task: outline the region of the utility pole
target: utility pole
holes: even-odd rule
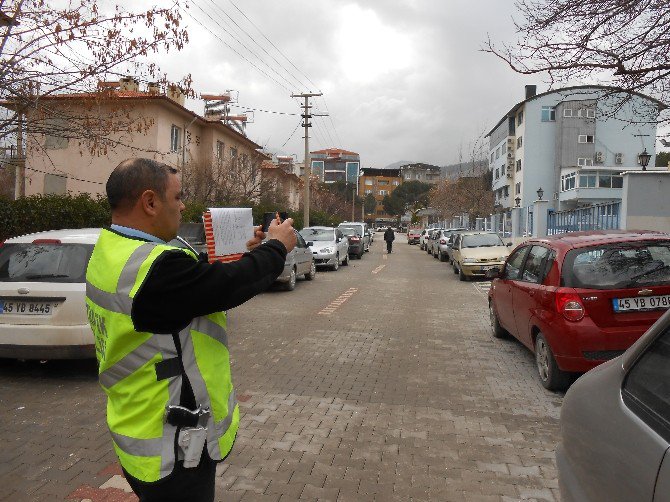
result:
[[[305,150],[304,155],[304,200],[303,202],[304,206],[303,227],[309,227],[310,195],[311,163],[309,156],[309,127],[311,127],[309,120],[312,116],[310,113],[309,97],[313,97],[322,96],[322,93],[304,93],[302,94],[292,94],[291,97],[299,97],[304,98],[303,112],[302,116],[303,120],[304,134],[304,146]]]
[[[15,199],[17,199],[25,196],[25,158],[23,155],[23,116],[20,111],[17,116],[17,127],[16,136],[17,146],[16,159],[12,159],[15,166]]]

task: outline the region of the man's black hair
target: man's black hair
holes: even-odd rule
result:
[[[109,203],[112,211],[131,207],[145,190],[153,190],[164,200],[166,193],[168,175],[178,173],[177,169],[152,159],[137,158],[123,161],[113,170],[106,184],[106,191]]]

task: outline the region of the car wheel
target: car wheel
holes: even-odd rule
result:
[[[446,257],[443,253],[439,253],[439,260],[440,262],[444,262],[446,261]]]
[[[310,281],[314,279],[316,275],[316,265],[313,259],[310,266],[310,270],[309,272],[305,274],[305,279]]]
[[[347,254],[344,259],[342,263],[343,266],[348,266],[349,264],[349,255]]]
[[[458,274],[458,268],[456,267],[456,263],[454,262],[452,262],[452,266],[453,272],[454,274]]]
[[[497,315],[493,306],[492,301],[489,301],[489,309],[490,321],[491,329],[493,337],[498,338],[505,338],[507,335],[506,331],[502,328],[499,322]]]
[[[556,362],[550,347],[542,333],[538,333],[535,342],[535,356],[537,368],[541,383],[546,389],[554,391],[564,390],[569,386],[570,382],[571,374],[563,371],[559,369]]]
[[[359,260],[362,259],[363,255],[363,251],[361,251],[357,256],[357,257]]]
[[[459,280],[462,281],[467,281],[468,279],[468,278],[463,272],[462,268],[460,266],[458,269]]]
[[[336,256],[335,263],[331,266],[331,270],[336,271],[339,269],[340,260],[339,256],[339,252]]]
[[[288,282],[284,283],[284,289],[287,291],[291,291],[295,289],[297,278],[296,272],[295,268],[292,268],[290,276]]]

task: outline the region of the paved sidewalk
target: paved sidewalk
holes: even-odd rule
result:
[[[368,254],[336,272],[320,272],[314,282],[300,281],[293,293],[273,290],[232,311],[229,337],[233,359],[233,372],[242,413],[241,427],[233,453],[218,469],[217,499],[226,501],[363,500],[430,500],[447,501],[558,500],[554,454],[562,396],[544,391],[536,377],[532,354],[515,341],[494,339],[489,335],[486,305],[487,283],[461,283],[449,268],[415,247],[405,244],[400,236],[391,255],[386,255],[379,237]],[[0,500],[136,500],[121,477],[104,424],[104,403],[90,364],[43,364],[0,361],[0,438],[8,448],[0,454],[0,482],[10,490],[0,494]]]

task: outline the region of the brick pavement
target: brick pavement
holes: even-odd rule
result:
[[[557,422],[562,397],[545,391],[536,378],[532,355],[515,341],[493,339],[487,330],[486,283],[460,283],[449,267],[399,239],[392,255],[385,255],[379,238],[368,255],[335,272],[320,272],[314,282],[299,282],[294,292],[269,291],[231,313],[229,338],[233,357],[233,371],[242,413],[241,427],[233,453],[217,470],[217,499],[226,501],[361,500],[414,500],[467,501],[558,500],[554,453],[558,430]],[[104,424],[104,401],[91,364],[66,362],[28,363],[0,360],[0,437],[6,447],[0,455],[0,500],[135,500],[120,475]],[[317,313],[335,307],[327,316]]]

